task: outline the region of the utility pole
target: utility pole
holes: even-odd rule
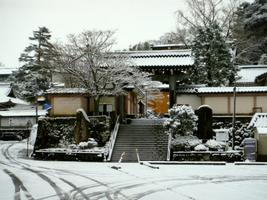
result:
[[[38,95],[36,95],[35,109],[36,114],[35,118],[36,116],[36,124],[38,124]]]
[[[233,120],[232,124],[233,122],[232,127],[232,148],[234,151],[235,143],[235,133],[236,129],[235,131],[236,116],[236,86],[234,86],[233,91]]]
[[[36,88],[35,95],[35,111],[36,117],[35,115],[36,119],[36,124],[38,124],[38,92]],[[37,86],[38,82],[36,78],[35,80],[35,84],[37,88]]]

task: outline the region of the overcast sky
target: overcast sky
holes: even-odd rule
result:
[[[42,26],[46,26],[51,31],[52,37],[52,41],[64,41],[67,35],[73,33],[79,33],[85,30],[116,30],[116,34],[117,44],[115,48],[119,50],[128,49],[130,46],[143,41],[157,39],[165,33],[175,30],[176,24],[176,15],[175,13],[178,9],[186,11],[186,7],[185,0],[0,0],[0,62],[7,67],[20,67],[22,64],[18,62],[18,58],[23,51],[30,43],[28,37],[32,36],[32,32]],[[225,3],[230,0],[224,0]],[[246,0],[251,2],[254,0]]]
[[[52,34],[52,41],[65,39],[67,34],[74,33],[79,33],[84,30],[105,30],[109,29],[116,30],[116,34],[117,44],[116,49],[128,49],[129,46],[144,40],[157,39],[166,32],[173,31],[176,26],[176,18],[175,12],[179,9],[185,9],[185,5],[184,0],[0,0],[0,61],[7,67],[17,67],[21,66],[18,61],[20,54],[29,43],[28,37],[32,36],[32,32],[42,26],[48,27]]]

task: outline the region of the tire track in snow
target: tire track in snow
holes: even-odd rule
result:
[[[82,194],[80,195],[82,196],[84,200],[89,200],[89,198],[85,195],[81,189],[72,183],[65,179],[61,178],[59,179],[64,182],[72,187],[73,187],[73,188],[76,193],[74,196],[74,198],[75,200],[75,196],[78,194]]]
[[[123,199],[131,200],[133,198],[131,198],[124,194],[120,191],[119,191],[115,188],[106,183],[100,181],[96,179],[89,177],[83,175],[78,173],[72,172],[68,170],[58,170],[58,171],[67,173],[69,174],[78,176],[86,179],[96,183],[100,186],[102,186],[108,189],[105,190],[100,192],[105,193],[114,194],[115,192],[119,194]],[[98,193],[90,193],[90,194],[86,196],[89,197],[93,197]],[[87,189],[89,188],[82,188],[82,192],[83,191]],[[107,197],[110,198],[110,196]],[[56,170],[58,169],[53,169]]]
[[[143,186],[148,186],[152,184],[156,184],[157,185],[156,181],[151,181],[139,184],[123,185],[119,187],[113,187],[106,183],[100,181],[91,177],[83,176],[85,175],[77,173],[67,170],[63,170],[38,166],[35,168],[44,169],[48,171],[52,170],[60,172],[81,177],[91,181],[97,184],[98,185],[91,186],[85,187],[87,186],[78,187],[73,184],[70,182],[59,178],[60,180],[69,185],[73,188],[72,192],[71,191],[71,196],[67,198],[73,197],[73,198],[82,196],[84,200],[85,199],[97,198],[95,199],[97,199],[105,197],[108,199],[139,199],[151,194],[162,191],[166,190],[170,190],[172,189],[168,189],[148,190],[144,192],[141,192],[131,196],[124,195],[123,192],[124,190],[137,188]],[[10,159],[13,159],[12,162],[27,169],[28,169],[30,168],[24,166],[30,166],[29,164],[15,160],[9,153],[9,151],[7,151],[8,155],[6,156]],[[99,186],[103,186],[107,189],[102,190],[99,192],[92,192],[88,194],[85,194],[84,190],[85,191],[94,187],[98,187]],[[119,170],[122,173],[124,173],[130,176],[134,176],[134,178],[146,180],[141,177]],[[162,181],[171,181],[175,179],[166,179],[164,180],[159,180]],[[30,169],[31,170],[35,173],[41,172],[39,171]],[[12,146],[14,145],[10,145],[7,150]],[[191,196],[187,198],[191,199]],[[76,193],[74,195],[73,192],[74,192]],[[46,198],[41,198],[44,199]]]
[[[36,174],[44,180],[49,183],[56,192],[57,196],[59,196],[61,200],[69,199],[70,198],[67,193],[62,191],[53,181],[39,171],[31,169],[29,164],[18,161],[11,156],[9,152],[9,150],[15,143],[14,144],[10,144],[3,152],[3,154],[7,160],[17,166],[19,166],[28,171],[30,171]],[[124,199],[133,199],[128,197],[127,196],[119,191],[115,188],[112,187],[105,183],[93,178],[85,176],[84,175],[73,172],[66,170],[61,170],[57,169],[49,168],[38,166],[37,168],[62,172],[73,175],[81,177],[91,181],[99,185],[99,186],[103,186],[107,188],[108,189],[104,191],[108,191],[110,194],[114,194],[114,193],[118,194]],[[90,199],[90,197],[95,196],[95,194],[92,195],[90,194],[86,197]],[[78,189],[81,191],[85,190],[84,187],[80,187],[83,189]],[[62,198],[62,194],[65,194],[65,197]],[[80,193],[81,196],[85,195]],[[80,188],[76,186],[75,186],[75,188]],[[63,182],[67,184],[69,183],[65,182]],[[72,187],[73,185],[74,184],[70,185]],[[80,191],[75,191],[78,192]]]
[[[2,151],[4,156],[8,161],[17,166],[19,166],[23,169],[27,171],[29,171],[37,175],[42,179],[48,183],[55,191],[57,196],[58,196],[60,200],[64,200],[69,199],[69,197],[67,193],[62,189],[54,182],[48,177],[40,172],[41,171],[34,170],[25,166],[30,166],[27,164],[23,164],[17,161],[10,155],[9,150],[15,143],[10,145],[3,151]]]
[[[28,191],[20,179],[14,174],[8,170],[6,169],[2,170],[11,178],[14,185],[15,189],[14,199],[16,200],[20,200],[21,198],[20,199],[21,193],[21,189],[25,194],[27,199],[30,200],[34,200],[34,199],[30,193]]]
[[[19,161],[15,159],[10,155],[9,150],[14,144],[12,144],[7,147],[5,151],[3,151],[3,154],[8,161],[18,166],[19,166],[28,171],[30,171],[36,174],[44,180],[49,183],[56,192],[57,196],[59,196],[61,200],[65,200],[71,198],[69,194],[65,192],[64,192],[50,179],[46,176],[41,173],[40,171],[31,169],[29,164],[22,162]],[[64,173],[73,175],[81,177],[96,183],[100,186],[102,186],[107,187],[109,191],[114,189],[107,184],[97,180],[90,177],[85,176],[81,174],[76,173],[66,170],[62,170],[44,167],[38,166],[36,168],[44,169],[49,171],[51,170],[60,172],[64,172]],[[78,187],[68,181],[58,178],[60,179],[60,180],[69,185],[73,188],[73,193],[75,190],[76,194],[76,196],[79,194],[87,199],[90,199],[90,196],[95,196],[93,195],[86,195],[83,193],[84,187]],[[129,199],[126,195],[122,194],[119,194],[125,199]],[[62,197],[63,193],[65,195]],[[97,187],[97,186],[93,186],[93,187]]]

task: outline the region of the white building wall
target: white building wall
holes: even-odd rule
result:
[[[216,97],[204,97],[204,102],[202,102],[206,105],[209,105],[212,109],[213,110],[213,114],[228,114],[228,97],[223,96],[220,96]]]
[[[253,113],[254,103],[254,97],[252,96],[237,96],[236,99],[236,114],[251,114]],[[230,111],[232,113],[233,113],[233,109],[234,105],[233,100],[234,99],[232,96],[230,102],[231,102]]]
[[[35,124],[36,119],[35,116],[29,117],[3,117],[3,115],[0,119],[1,127],[26,127],[28,121],[31,122],[32,125]]]
[[[200,97],[194,94],[185,94],[177,95],[176,99],[176,103],[179,104],[186,104],[192,106],[193,109],[197,109],[200,105],[209,105],[212,109],[214,114],[225,115],[232,115],[233,111],[234,100],[233,95],[230,95],[226,93],[227,94],[209,94],[208,96],[204,96]],[[267,95],[265,94],[259,93],[261,94],[250,93],[252,94],[237,94],[236,99],[236,114],[247,115],[251,115],[255,111],[258,113],[261,107],[261,112],[267,112]],[[255,110],[254,110],[255,108],[259,108]]]
[[[194,109],[197,109],[200,105],[201,107],[201,98],[199,96],[192,94],[183,94],[181,95],[177,95],[176,99],[176,103],[178,104],[182,104],[189,105]]]
[[[83,108],[86,112],[87,110],[87,100],[85,97],[81,97],[77,96],[79,97],[54,97],[52,101],[53,101],[53,108],[52,106],[53,115],[57,116],[61,116],[76,115],[77,108],[78,109]]]
[[[261,107],[262,108],[262,112],[267,112],[267,96],[258,96],[256,100],[256,105],[257,107]]]

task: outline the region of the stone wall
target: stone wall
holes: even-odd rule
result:
[[[39,149],[67,147],[71,144],[75,144],[74,135],[74,130],[76,123],[76,117],[47,117],[39,119],[38,124],[38,129],[37,136],[34,148],[34,151]],[[104,146],[108,140],[110,136],[111,130],[111,121],[109,117],[103,116],[89,116],[90,121],[89,128],[90,137],[95,138],[99,146]]]

